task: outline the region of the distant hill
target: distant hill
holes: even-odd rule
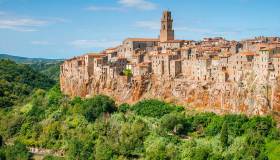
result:
[[[18,56],[15,56],[7,54],[0,54],[0,59],[9,59],[17,63],[31,64],[40,62],[47,63],[60,62],[64,60],[62,59],[53,59],[37,58],[30,58]]]
[[[0,54],[0,60],[3,59],[8,59],[15,62],[19,64],[24,64],[28,65],[33,69],[38,72],[39,72],[56,81],[58,81],[59,80],[60,64],[62,64],[64,60],[62,59],[54,59],[36,58],[31,58],[16,56],[11,55],[7,54]]]

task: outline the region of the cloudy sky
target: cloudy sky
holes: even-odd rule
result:
[[[280,0],[0,0],[0,53],[6,53],[14,55],[32,57],[57,58],[67,58],[87,52],[97,52],[107,47],[111,47],[120,44],[122,40],[128,37],[158,37],[161,12],[166,9],[171,10],[174,20],[175,34],[177,39],[191,39],[198,40],[204,37],[222,36],[228,39],[235,39],[237,40],[261,35],[268,36],[280,36]]]

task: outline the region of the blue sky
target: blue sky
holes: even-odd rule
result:
[[[207,37],[222,36],[228,39],[233,39],[238,40],[262,35],[267,36],[280,36],[280,0],[0,0],[0,53],[7,53],[20,56],[52,58],[67,58],[89,52],[99,51],[107,47],[111,47],[120,44],[122,40],[128,37],[158,37],[161,12],[166,9],[171,10],[174,20],[175,35],[177,39],[198,40]]]

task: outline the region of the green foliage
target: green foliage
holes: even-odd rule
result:
[[[80,140],[76,138],[73,138],[69,143],[69,148],[67,152],[68,152],[68,159],[74,159],[72,160],[81,159],[93,159],[93,156],[94,146],[93,142],[87,141],[88,142],[83,142]]]
[[[274,126],[275,128],[275,123],[271,117],[267,116],[266,117],[254,116],[254,117],[250,119],[248,123],[244,126],[247,130],[247,132],[258,133],[259,133],[264,136],[267,136],[271,131]]]
[[[17,64],[15,62],[8,60],[0,60],[0,107],[9,107],[15,104],[18,100],[22,99],[27,96],[36,88],[48,89],[49,88],[54,84],[54,81],[50,79],[46,76],[35,71],[27,65]]]
[[[216,159],[213,157],[218,157],[217,153],[215,154],[213,154],[213,152],[210,146],[208,145],[204,145],[200,144],[193,140],[189,140],[191,141],[184,142],[181,147],[182,148],[181,155],[181,159],[186,160],[199,160],[212,159]]]
[[[122,103],[124,104],[119,105],[118,110],[120,112],[125,113],[130,109],[130,105],[126,103]]]
[[[206,126],[208,127],[205,127],[205,135],[210,136],[214,136],[218,134],[219,133],[220,133],[223,123],[224,122],[223,117],[219,116],[214,116],[211,118],[211,122]]]
[[[147,124],[139,117],[134,117],[134,115],[128,115],[126,116],[120,113],[121,114],[115,114],[112,118],[108,119],[104,117],[95,122],[95,128],[97,135],[97,141],[95,151],[95,155],[96,159],[110,159],[107,157],[113,157],[118,155],[122,155],[126,157],[135,158],[140,157],[144,150],[144,146],[143,142],[145,137],[147,136],[148,132]]]
[[[175,134],[185,134],[189,131],[190,127],[190,125],[187,120],[185,116],[183,114],[174,112],[176,113],[172,113],[164,115],[161,119],[161,126],[162,128],[172,132]]]
[[[26,160],[30,159],[31,155],[28,151],[28,150],[25,145],[21,143],[16,141],[14,145],[8,146],[6,146],[5,151],[5,155],[6,159],[15,160]]]
[[[125,69],[123,72],[124,75],[128,77],[132,77],[132,73],[131,69]]]
[[[228,147],[229,144],[228,139],[228,125],[226,121],[223,123],[223,125],[221,131],[220,140],[223,147],[224,148]]]
[[[267,159],[267,157],[264,152],[264,148],[265,140],[263,136],[259,133],[251,133],[250,135],[246,137],[247,151],[245,153],[245,157],[251,157],[255,159]]]
[[[36,71],[41,73],[41,74],[45,75],[49,78],[56,81],[57,82],[59,81],[60,67],[60,65],[63,63],[60,61],[51,61],[43,62],[39,61],[41,62],[34,62],[28,65]]]
[[[2,136],[0,134],[0,148],[4,145],[4,141]]]
[[[64,158],[52,156],[53,155],[48,155],[44,157],[43,160],[63,160]]]
[[[181,110],[181,107],[175,106],[158,100],[152,99],[150,100],[144,100],[139,102],[132,106],[132,110],[139,115],[144,116],[158,118],[160,118],[166,114],[168,114],[172,112],[177,110]]]
[[[152,133],[145,141],[145,159],[149,160],[153,160],[170,159],[179,159],[179,146],[171,141],[169,139],[165,137],[161,137],[157,135],[153,135]]]
[[[271,160],[278,160],[280,156],[280,141],[278,140],[274,140],[266,144],[266,147],[265,145],[268,154],[268,158]]]
[[[191,124],[191,130],[197,132],[195,133],[199,136],[203,136],[205,135],[205,131],[207,127],[211,122],[211,121],[216,115],[213,113],[200,113],[198,114],[192,115],[188,117],[189,121]]]
[[[110,97],[102,95],[98,95],[94,97],[89,99],[86,99],[82,106],[84,110],[84,116],[85,116],[87,120],[92,122],[102,114],[105,113],[112,113],[116,111],[117,109],[115,103]]]
[[[241,136],[244,132],[246,129],[247,128],[242,126],[247,123],[249,119],[244,115],[235,115],[229,114],[224,116],[224,120],[228,125],[227,124],[229,134],[235,137],[237,136]]]
[[[144,150],[144,146],[143,142],[146,135],[148,134],[147,125],[141,118],[133,117],[133,115],[128,115],[127,117],[121,114],[117,114],[108,120],[104,117],[95,123],[95,127],[98,139],[96,145],[96,159],[104,159],[104,157],[110,157],[118,155],[122,155],[126,157],[135,158],[141,156]]]
[[[60,104],[60,100],[61,101],[63,100],[63,96],[60,89],[59,85],[54,85],[56,86],[52,87],[48,93],[48,98],[47,96],[48,100],[48,105],[52,106],[56,106]]]

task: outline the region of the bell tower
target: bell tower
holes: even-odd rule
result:
[[[164,11],[162,16],[161,23],[160,38],[160,42],[166,42],[164,41],[174,40],[174,34],[173,25],[172,27],[173,23],[173,20],[171,16],[171,12],[169,11]]]

